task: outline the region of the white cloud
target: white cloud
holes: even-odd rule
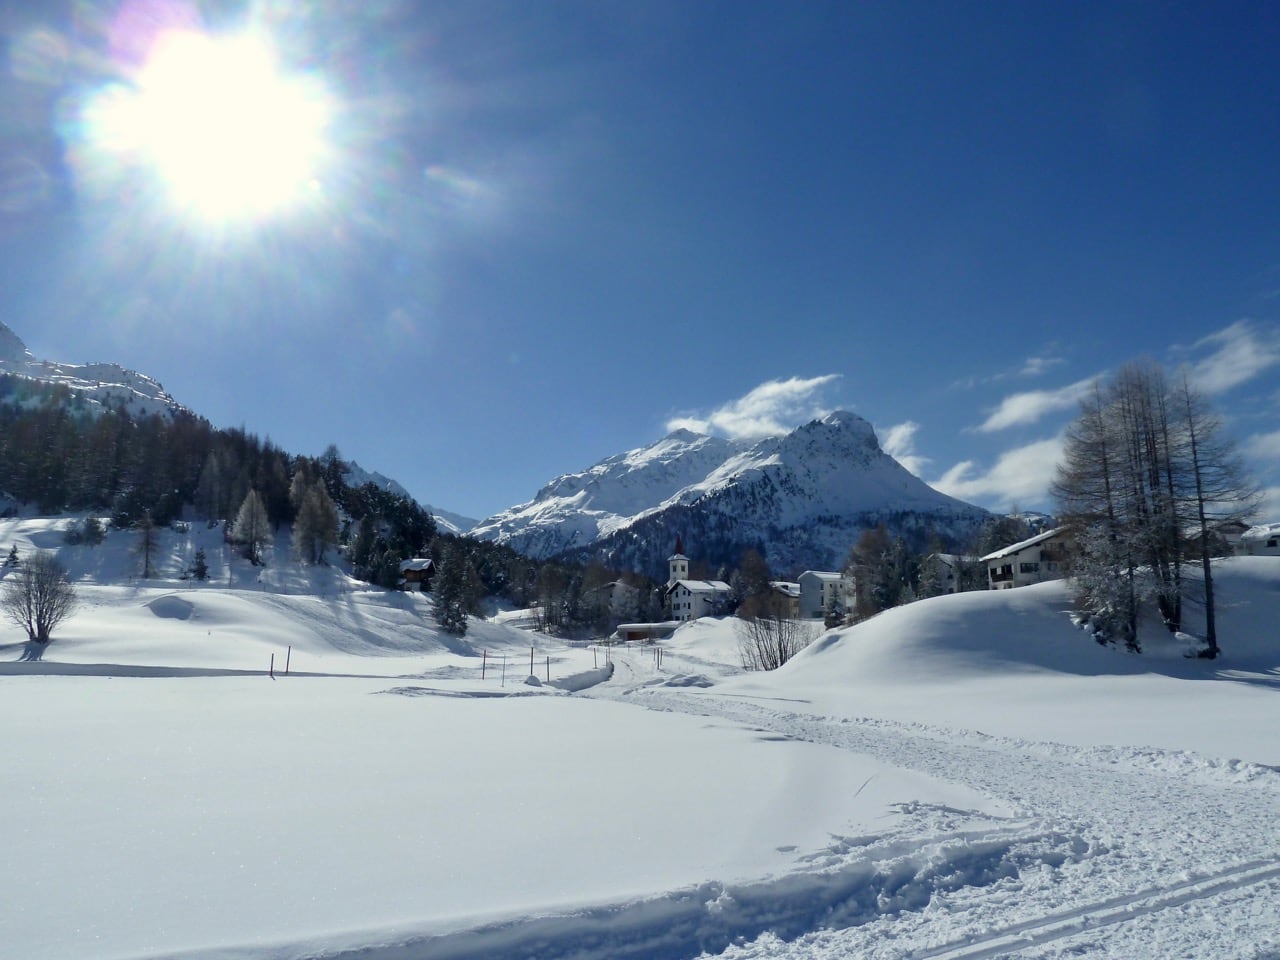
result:
[[[1014,426],[1032,424],[1048,414],[1075,408],[1083,397],[1092,389],[1098,377],[1094,376],[1052,391],[1043,390],[1022,392],[1006,397],[992,414],[977,428],[982,432],[994,432]]]
[[[705,416],[692,415],[673,418],[667,424],[667,430],[687,429],[700,433],[723,435],[735,439],[752,439],[788,433],[801,423],[827,414],[831,411],[820,404],[818,396],[824,388],[839,378],[838,373],[806,379],[795,377],[785,380],[766,381],[742,397],[726,404]]]
[[[921,476],[924,468],[932,461],[915,453],[914,438],[920,427],[915,421],[907,421],[888,428],[882,443],[882,450],[903,465],[908,471],[917,476]]]
[[[971,460],[961,461],[930,485],[942,492],[966,501],[987,503],[998,509],[1008,509],[1016,505],[1042,505],[1047,502],[1049,486],[1062,455],[1064,438],[1058,436],[1007,451],[1000,456],[991,468],[983,471]]]
[[[1066,362],[1065,358],[1051,353],[1056,347],[1050,345],[1043,354],[1027,357],[1022,363],[1020,367],[1007,369],[987,376],[973,376],[954,381],[951,386],[956,389],[972,389],[982,385],[997,383],[1016,378],[1031,378],[1043,375],[1051,368]]]
[[[1249,438],[1244,447],[1244,452],[1251,457],[1268,460],[1280,460],[1280,430],[1265,434],[1257,434]]]
[[[1033,377],[1042,375],[1051,367],[1065,362],[1064,358],[1056,356],[1034,356],[1026,359],[1018,375],[1022,377]]]
[[[1192,362],[1190,370],[1192,380],[1201,390],[1211,394],[1223,392],[1250,380],[1266,370],[1280,363],[1280,331],[1273,325],[1263,325],[1247,320],[1241,320],[1202,339],[1191,347],[1192,352],[1208,349],[1212,351],[1209,355]]]

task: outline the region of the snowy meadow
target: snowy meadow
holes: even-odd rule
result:
[[[1221,565],[1220,661],[1186,660],[1181,645],[1148,625],[1141,657],[1098,646],[1070,623],[1063,584],[927,599],[828,634],[775,674],[743,674],[733,620],[695,620],[664,642],[661,664],[650,647],[573,646],[527,631],[517,610],[475,620],[462,640],[437,631],[429,597],[371,589],[332,567],[303,568],[285,560],[284,540],[264,569],[230,558],[217,527],[164,533],[161,579],[137,580],[132,537],[114,531],[100,547],[62,545],[59,520],[0,520],[0,546],[55,550],[74,578],[83,604],[37,663],[19,663],[24,636],[9,624],[0,633],[0,773],[8,810],[0,822],[0,955],[25,958],[607,958],[839,958],[1280,957],[1280,558],[1237,558]],[[185,567],[200,546],[209,556],[209,582],[162,578]]]

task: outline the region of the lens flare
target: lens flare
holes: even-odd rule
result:
[[[315,194],[324,172],[332,107],[322,84],[316,77],[284,73],[267,39],[254,34],[213,36],[191,31],[161,33],[132,82],[102,91],[87,107],[86,120],[97,146],[150,169],[164,185],[174,206],[208,220],[260,219],[305,201]]]

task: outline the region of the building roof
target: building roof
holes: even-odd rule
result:
[[[1280,537],[1280,523],[1267,523],[1251,527],[1241,535],[1241,540],[1264,540],[1276,537]]]
[[[429,558],[415,558],[402,561],[400,564],[401,573],[408,570],[424,570],[434,567],[433,561]]]
[[[779,581],[770,581],[770,586],[776,591],[789,597],[798,598],[801,592],[800,586],[797,582]]]
[[[692,593],[698,594],[717,593],[728,593],[733,591],[730,585],[723,581],[695,580],[677,580],[668,586],[667,593],[682,585]]]
[[[807,570],[800,575],[801,578],[812,576],[826,582],[838,582],[844,579],[843,574],[836,572]]]
[[[1014,554],[1060,535],[1066,532],[1067,527],[1058,527],[1028,539],[1001,549],[981,557],[981,561],[985,562],[1000,559]]]

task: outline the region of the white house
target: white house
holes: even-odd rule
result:
[[[672,620],[685,621],[702,617],[724,614],[733,590],[725,581],[703,580],[678,580],[668,586],[666,594]]]
[[[677,536],[675,551],[668,559],[669,575],[665,595],[672,620],[683,621],[725,613],[732,594],[732,589],[725,581],[711,580],[692,580],[688,578],[690,559],[683,554],[682,538]]]
[[[1065,562],[1070,545],[1067,529],[1060,527],[1045,532],[987,555],[981,558],[987,567],[989,587],[993,589],[1006,589],[1050,580],[1061,579],[1066,575]]]
[[[1245,554],[1256,556],[1280,556],[1280,523],[1269,523],[1255,526],[1250,528],[1241,535],[1240,541]]]
[[[798,617],[806,619],[822,619],[834,608],[838,606],[847,610],[852,607],[854,597],[852,581],[840,573],[808,570],[801,574],[798,579],[800,590]]]

